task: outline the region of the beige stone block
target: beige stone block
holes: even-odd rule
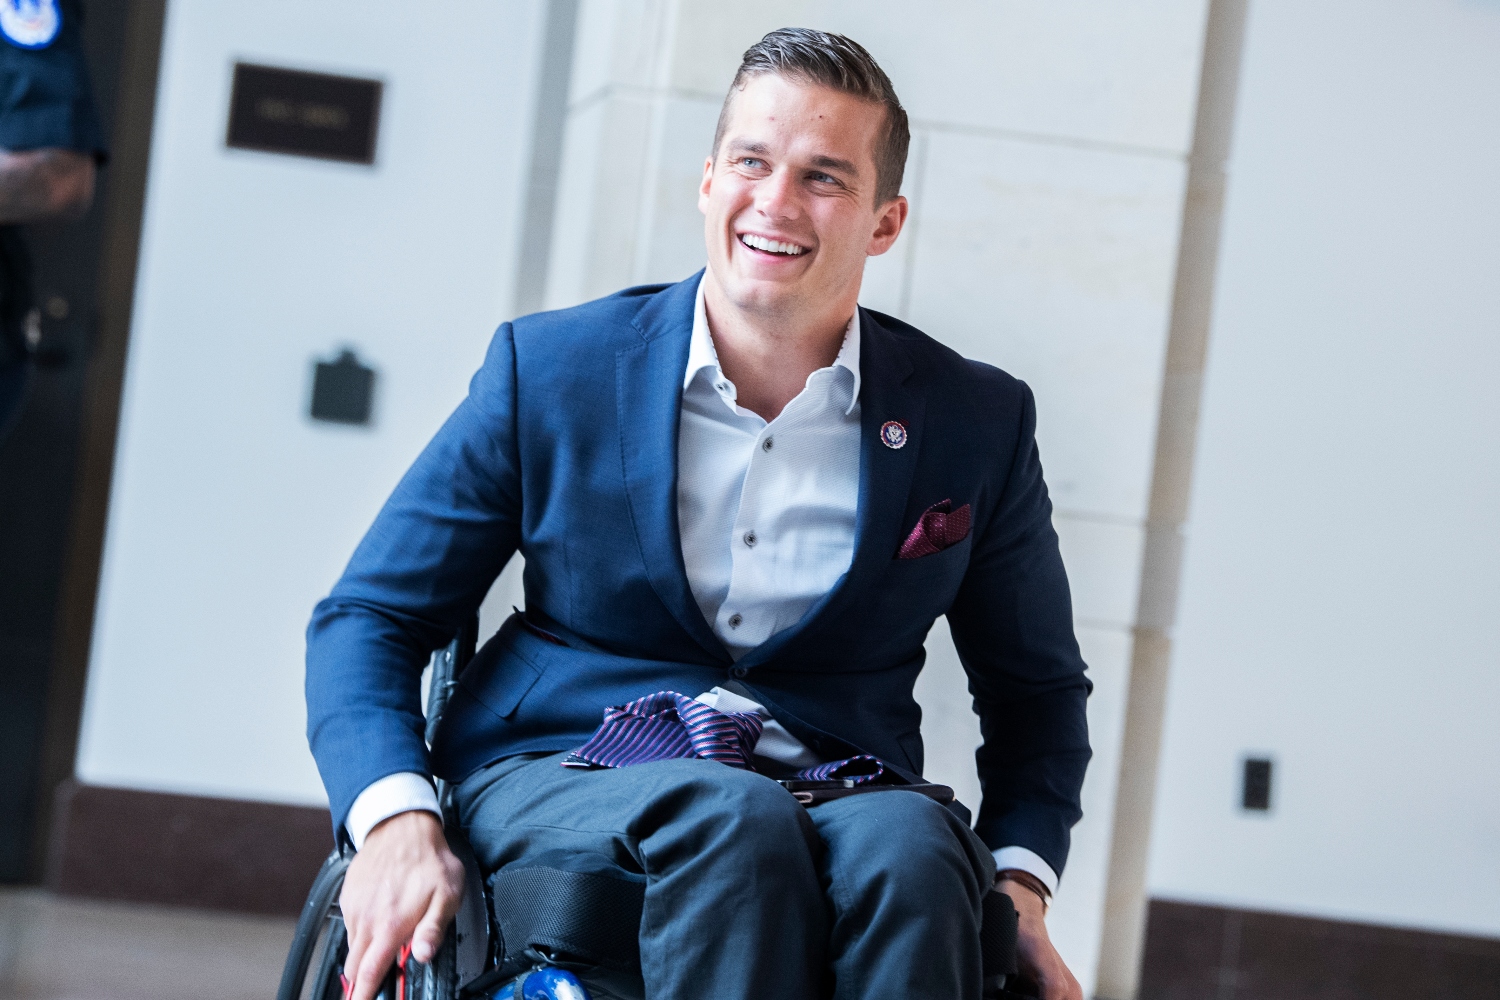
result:
[[[1173,285],[1185,170],[1181,161],[974,136],[934,133],[922,181],[909,309],[912,322],[967,356],[991,363],[1026,381],[1036,393],[1037,435],[1053,501],[1060,510],[1134,521],[1146,515]]]
[[[1084,816],[1072,832],[1072,844],[1067,867],[1048,918],[1049,935],[1088,995],[1092,995],[1099,955],[1098,950],[1103,924],[1113,820],[1118,783],[1121,746],[1125,724],[1131,645],[1131,635],[1125,630],[1082,627],[1077,630],[1081,650],[1095,686],[1088,705],[1089,738],[1093,753],[1081,795]]]
[[[671,282],[682,280],[706,264],[705,219],[697,204],[704,163],[710,153],[719,107],[715,102],[691,98],[668,97],[660,99],[653,110],[653,148],[655,160],[640,208],[643,226],[632,283]]]
[[[673,28],[671,0],[581,0],[578,13],[570,92],[570,105],[578,107],[620,89],[642,90],[661,86],[665,81],[666,62]]]
[[[749,5],[727,5],[710,0],[683,0],[672,44],[671,86],[683,90],[721,96],[746,49],[769,30],[792,24],[846,33],[867,47],[891,77],[911,116],[923,122],[1156,149],[1181,155],[1187,152],[1192,125],[1207,0],[1156,0],[1123,6],[1069,0],[1044,4],[1007,0],[932,0],[919,4],[894,0],[776,0]]]
[[[570,114],[565,136],[548,276],[547,308],[562,308],[603,296],[634,283],[636,254],[641,240],[639,204],[649,177],[653,98],[634,94],[612,94]]]
[[[1129,628],[1136,618],[1145,531],[1141,526],[1059,515],[1053,518],[1072,593],[1074,620],[1081,625],[1101,627]]]

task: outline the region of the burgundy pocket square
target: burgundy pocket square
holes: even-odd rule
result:
[[[897,559],[913,559],[939,552],[962,541],[969,534],[971,523],[971,511],[969,503],[953,510],[951,500],[944,500],[926,509],[911,533],[903,543],[897,553]]]

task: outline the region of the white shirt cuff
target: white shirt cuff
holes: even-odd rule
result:
[[[375,826],[389,817],[408,811],[425,811],[436,814],[441,822],[441,811],[434,788],[426,777],[414,772],[401,772],[386,776],[372,783],[362,791],[351,806],[344,825],[356,850],[362,849],[366,837]]]
[[[1058,876],[1046,861],[1029,849],[1018,846],[1008,846],[993,851],[998,871],[1012,869],[1024,871],[1041,880],[1047,888],[1050,894],[1056,895],[1059,882]]]

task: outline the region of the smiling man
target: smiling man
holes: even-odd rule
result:
[[[708,268],[678,285],[648,287],[502,326],[464,401],[400,484],[308,629],[309,737],[340,829],[359,848],[342,893],[354,1000],[367,1000],[404,942],[423,960],[433,953],[462,891],[461,868],[444,843],[429,773],[457,782],[456,807],[482,868],[497,884],[497,923],[516,927],[507,886],[529,873],[629,916],[627,955],[544,936],[555,953],[584,965],[598,994],[663,998],[979,998],[981,899],[997,885],[1019,910],[1021,966],[1051,1000],[1082,996],[1049,940],[1042,916],[1065,860],[1089,753],[1084,713],[1088,691],[1034,437],[1034,402],[1024,383],[950,351],[906,324],[857,306],[865,261],[895,243],[909,210],[899,191],[909,138],[906,116],[886,76],[861,46],[839,35],[783,28],[750,48],[730,88],[701,185]],[[973,830],[966,810],[899,787],[803,806],[772,777],[878,772],[881,786],[917,782],[924,762],[914,686],[930,625],[946,614],[985,733],[977,760],[985,795]],[[428,758],[419,707],[422,664],[468,620],[515,551],[525,554],[526,606],[483,647],[456,690]]]

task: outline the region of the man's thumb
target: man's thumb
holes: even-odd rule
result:
[[[425,964],[432,961],[441,945],[446,929],[447,916],[441,893],[434,893],[426,912],[413,933],[411,949],[412,956],[418,961]]]

